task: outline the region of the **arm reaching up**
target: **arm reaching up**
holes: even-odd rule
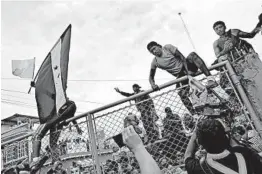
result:
[[[232,34],[241,38],[254,38],[256,34],[260,32],[261,28],[262,27],[256,27],[250,32],[246,32],[236,29],[232,29]]]
[[[161,174],[160,168],[158,166],[156,162],[149,153],[148,153],[143,144],[142,141],[138,135],[135,131],[133,127],[134,126],[127,126],[129,127],[125,128],[122,134],[124,143],[127,145],[134,154],[137,161],[138,161],[140,169],[142,174]]]
[[[119,88],[114,88],[116,92],[117,92],[126,97],[129,97],[135,94],[131,93],[127,93],[119,90]]]

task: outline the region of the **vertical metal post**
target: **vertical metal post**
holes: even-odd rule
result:
[[[98,154],[96,142],[96,138],[95,134],[94,127],[92,120],[92,116],[90,113],[88,116],[88,129],[89,131],[91,144],[91,148],[94,160],[95,160],[96,170],[97,174],[101,174],[100,161],[99,163]]]
[[[94,122],[93,121],[94,125],[93,123],[94,127],[95,137],[97,137],[97,128],[96,127],[94,114],[92,114],[92,119]],[[97,145],[99,146],[99,141]]]
[[[262,138],[262,124],[261,124],[259,119],[256,114],[247,96],[238,78],[229,62],[227,62],[226,65],[226,67],[228,71],[230,77],[232,81],[239,93],[241,97],[243,102],[248,110],[252,120],[254,123],[255,127],[258,132],[260,137]]]
[[[241,106],[241,108],[243,112],[243,113],[248,120],[250,124],[251,123],[251,119],[249,118],[248,113],[246,109],[243,108],[245,108],[242,102],[242,100],[241,100],[239,95],[238,92],[237,92],[235,87],[232,81],[229,76],[228,72],[227,72],[225,67],[223,67],[223,69],[227,77],[228,81],[229,81],[231,86],[233,90],[235,95],[236,95],[237,99],[239,102]],[[255,129],[252,123],[251,125],[252,129]]]
[[[32,137],[28,137],[27,139],[26,137],[27,142],[27,146],[28,150],[27,148],[28,158],[28,162],[31,163],[32,159],[32,155],[30,150],[33,149],[32,146]]]

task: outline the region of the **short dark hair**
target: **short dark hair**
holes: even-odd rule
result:
[[[219,25],[224,25],[222,26],[226,27],[225,23],[222,21],[218,21],[213,24],[213,28],[214,30],[216,26]]]
[[[200,121],[197,126],[197,130],[196,135],[197,135],[198,143],[204,147],[207,151],[207,152],[214,153],[219,153],[226,149],[229,145],[229,140],[227,136],[226,137],[226,132],[224,127],[221,122],[215,119],[205,119],[201,121]]]
[[[156,42],[154,41],[152,41],[148,43],[147,46],[148,51],[154,46],[158,46],[162,48],[162,46]]]

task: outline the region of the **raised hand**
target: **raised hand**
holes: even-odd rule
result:
[[[159,86],[155,84],[154,84],[151,86],[154,91],[159,90],[160,90]]]
[[[114,88],[116,92],[120,93],[120,92],[119,88],[115,87],[117,88]]]
[[[232,49],[234,45],[233,44],[231,41],[226,41],[224,45],[224,50],[228,50]]]
[[[132,152],[133,150],[133,152],[142,147],[144,147],[143,143],[142,142],[142,141],[139,136],[134,129],[133,126],[129,125],[131,126],[129,126],[125,128],[124,129],[123,133],[122,134],[124,143],[129,147]]]

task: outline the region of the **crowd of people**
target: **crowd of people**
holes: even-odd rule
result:
[[[122,143],[129,148],[133,154],[121,153],[115,158],[106,161],[102,168],[105,174],[129,173],[132,174],[140,173],[145,174],[171,174],[186,173],[191,174],[195,173],[200,174],[218,174],[222,173],[229,174],[259,174],[262,170],[262,158],[258,154],[257,150],[252,148],[245,143],[247,141],[250,125],[245,127],[237,126],[233,129],[234,138],[223,120],[199,116],[196,121],[191,117],[197,113],[193,104],[189,97],[190,88],[189,84],[191,80],[187,79],[176,85],[178,87],[187,86],[180,89],[178,93],[182,102],[190,114],[185,116],[182,121],[180,116],[172,112],[171,108],[167,106],[165,109],[166,116],[163,121],[163,134],[161,135],[156,123],[159,119],[154,102],[148,94],[142,95],[143,91],[137,83],[133,85],[133,93],[128,93],[115,88],[116,91],[122,95],[128,97],[138,94],[138,97],[134,98],[145,131],[139,127],[139,121],[136,115],[131,113],[124,119],[124,130],[121,134],[123,142]],[[252,38],[261,31],[262,19],[262,15],[259,15],[259,22],[251,32],[244,32],[238,29],[234,29],[226,31],[226,24],[222,21],[214,22],[213,29],[220,36],[214,43],[214,51],[217,58],[217,62],[228,60],[234,69],[237,76],[240,76],[240,81],[255,112],[262,123],[262,85],[261,81],[262,69],[262,63],[251,44],[241,38]],[[159,90],[154,79],[157,68],[163,69],[177,78],[184,76],[194,76],[199,70],[203,72],[207,79],[206,89],[211,89],[219,85],[210,72],[201,57],[194,52],[185,57],[174,45],[168,44],[163,46],[153,40],[147,44],[147,50],[154,55],[151,65],[149,81],[153,90]],[[42,138],[49,129],[54,129],[49,125],[45,123],[39,133],[34,140],[36,148],[33,155],[34,159],[33,162],[37,163]],[[63,170],[60,162],[56,162],[54,169],[50,173],[67,173]],[[222,118],[228,116],[221,112],[219,116]],[[162,135],[164,142],[157,143]],[[53,128],[60,129],[61,124],[58,124]],[[78,131],[81,135],[81,129],[75,124]],[[151,153],[154,147],[155,154]],[[55,141],[50,138],[50,142]],[[187,147],[183,146],[187,143]],[[64,154],[64,146],[62,150]]]
[[[179,115],[173,114],[171,108],[165,107],[166,116],[163,121],[164,131],[163,137],[167,138],[165,145],[172,150],[171,155],[163,154],[158,163],[161,168],[170,165],[167,159],[176,159],[180,152],[185,153],[184,160],[186,169],[188,173],[259,173],[261,171],[261,158],[258,154],[258,150],[250,147],[246,141],[248,138],[248,132],[251,131],[250,125],[245,128],[241,126],[235,126],[232,131],[232,134],[227,131],[230,130],[222,119],[216,119],[208,117],[199,121],[199,123],[187,124],[188,128],[195,131],[189,131],[190,139],[188,138]],[[235,70],[236,75],[240,77],[240,81],[243,86],[248,98],[256,113],[260,121],[262,121],[261,113],[262,99],[261,82],[258,74],[261,73],[262,65],[261,61],[250,43],[240,38],[253,38],[261,29],[261,15],[259,15],[259,22],[254,29],[250,33],[235,29],[226,31],[226,25],[222,20],[214,23],[213,28],[219,36],[218,40],[214,42],[214,51],[217,58],[216,63],[221,61],[228,60]],[[153,40],[147,46],[148,51],[155,56],[151,65],[150,76],[149,80],[153,90],[159,90],[159,88],[155,83],[154,77],[157,68],[162,69],[179,78],[186,75],[190,76],[194,76],[199,69],[207,76],[207,82],[206,89],[212,89],[218,85],[207,68],[203,60],[195,53],[190,53],[187,58],[174,46],[170,44],[163,46]],[[155,111],[154,101],[147,95],[140,95],[135,101],[138,110],[141,114],[142,123],[146,130],[147,135],[159,135],[154,126],[158,118]],[[188,96],[189,96],[190,86],[179,90],[179,94],[183,103],[191,115],[197,114],[196,110]],[[131,94],[123,92],[116,88],[116,91],[123,95],[128,97],[142,92],[138,84],[133,84],[134,93]],[[130,124],[125,124],[125,127],[131,126],[135,134],[141,134],[136,119],[131,119]],[[149,167],[146,169],[152,173],[161,173],[160,168],[150,171],[155,167]],[[222,112],[217,116],[224,117],[228,117],[227,113]],[[167,169],[173,167],[165,167],[162,173],[167,173],[171,171]],[[183,85],[187,85],[190,81],[186,80],[177,86]],[[185,141],[187,145],[186,151],[182,148]],[[201,161],[195,156],[202,156]],[[148,142],[154,142],[159,139],[155,137],[153,141]],[[141,102],[140,98],[147,101],[148,102]],[[126,120],[130,120],[129,115]],[[155,156],[151,154],[152,159]],[[145,127],[150,124],[149,128]],[[254,163],[249,162],[254,160]],[[196,125],[195,129],[193,125]]]

